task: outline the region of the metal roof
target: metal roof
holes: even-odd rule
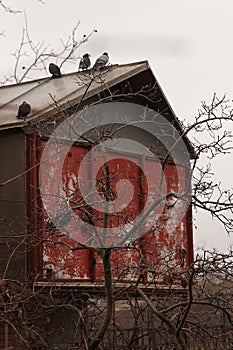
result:
[[[183,132],[181,125],[153,73],[149,65],[148,61],[142,61],[126,64],[108,66],[102,73],[97,73],[91,69],[84,71],[65,74],[60,78],[56,78],[48,77],[22,83],[0,87],[0,130],[22,127],[26,127],[28,123],[37,121],[57,113],[57,107],[60,106],[64,110],[81,102],[105,90],[109,89],[115,85],[136,76],[140,73],[148,73],[150,74],[139,78],[140,84],[146,84],[148,77],[154,81],[159,89],[159,93],[166,105],[170,111],[170,121],[174,121],[174,124],[182,136]],[[16,118],[19,105],[24,101],[31,105],[31,114],[24,120]],[[195,153],[192,145],[186,136],[183,136],[188,147],[190,154],[195,158]]]
[[[31,114],[25,119],[32,121],[45,114],[54,110],[55,104],[64,105],[71,105],[71,103],[78,103],[82,97],[91,81],[88,91],[85,95],[85,99],[91,97],[99,92],[135,75],[149,68],[148,61],[143,61],[137,63],[121,65],[114,65],[109,67],[99,75],[90,70],[83,72],[76,72],[68,74],[64,74],[61,78],[57,79],[49,77],[35,80],[28,82],[0,87],[0,129],[7,129],[17,127],[25,126],[25,122],[16,118],[18,107],[24,100],[31,105]]]

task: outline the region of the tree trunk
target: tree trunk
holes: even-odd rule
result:
[[[106,332],[110,323],[112,318],[113,308],[113,294],[112,281],[111,260],[111,250],[109,249],[101,249],[99,253],[99,254],[103,260],[104,272],[105,283],[106,297],[106,312],[104,320],[97,333],[95,338],[91,341],[89,346],[89,350],[96,350],[103,339]]]

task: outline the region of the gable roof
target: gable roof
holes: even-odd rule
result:
[[[0,87],[0,129],[24,126],[23,120],[16,118],[18,107],[24,100],[31,105],[32,110],[28,119],[33,120],[42,115],[54,109],[54,100],[60,105],[77,102],[81,99],[91,78],[87,72],[74,72],[76,73],[64,74],[60,79],[54,79],[50,77],[44,78],[22,83]],[[108,88],[126,79],[147,69],[148,69],[148,64],[146,61],[132,64],[120,65],[113,65],[103,74],[104,80],[104,84],[100,84],[99,80],[94,79],[88,91],[86,98],[93,96],[104,89],[102,88]]]
[[[153,73],[150,68],[148,61],[143,61],[128,64],[116,65],[110,66],[99,75],[95,75],[92,69],[82,72],[76,72],[62,75],[58,80],[50,77],[43,78],[27,82],[0,87],[0,130],[24,127],[31,121],[35,122],[49,115],[54,114],[56,105],[62,106],[63,110],[73,105],[77,104],[90,98],[101,92],[129,79],[139,76],[137,83],[142,86],[148,82],[148,80],[152,81],[158,88],[159,97],[163,100],[163,103],[169,111],[167,119],[173,122],[178,131],[182,134],[182,128],[180,123],[169,103]],[[18,107],[24,100],[31,105],[31,114],[24,120],[16,118]],[[184,137],[187,146],[191,154],[194,155],[193,148],[187,137]]]

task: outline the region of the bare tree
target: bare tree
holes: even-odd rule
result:
[[[4,325],[5,349],[9,348],[12,334],[16,335],[21,348],[34,349],[55,349],[57,345],[56,339],[66,339],[72,332],[72,339],[76,339],[72,348],[91,350],[117,348],[143,349],[161,347],[174,349],[178,347],[184,350],[197,348],[230,349],[232,338],[232,304],[231,300],[232,284],[232,251],[227,254],[220,254],[213,252],[204,252],[203,256],[197,256],[193,263],[187,262],[187,251],[182,247],[166,250],[154,239],[167,223],[170,209],[178,207],[179,203],[189,198],[193,207],[204,210],[222,223],[227,233],[232,233],[232,190],[223,189],[220,183],[214,181],[211,165],[217,157],[232,151],[231,134],[226,131],[226,125],[233,120],[232,108],[225,96],[219,100],[215,94],[208,106],[204,101],[198,115],[190,125],[183,125],[183,131],[175,141],[165,149],[160,171],[155,174],[158,192],[154,192],[149,206],[136,227],[130,226],[136,205],[134,201],[128,212],[119,212],[114,219],[118,224],[127,223],[129,228],[119,232],[121,250],[113,245],[105,246],[105,235],[99,239],[96,227],[105,229],[114,224],[110,211],[101,216],[83,200],[80,192],[81,186],[76,179],[72,179],[57,199],[61,205],[61,210],[54,213],[53,221],[43,208],[34,208],[41,221],[40,232],[33,221],[29,222],[31,230],[29,237],[25,238],[25,231],[17,236],[18,244],[14,246],[5,264],[0,281],[1,292],[0,296],[1,320]],[[102,266],[104,281],[99,281],[100,287],[95,295],[88,290],[65,293],[54,283],[53,269],[47,266],[44,272],[50,285],[36,289],[30,278],[23,281],[9,275],[9,267],[18,253],[23,251],[30,255],[37,247],[43,244],[54,250],[61,246],[64,254],[76,254],[90,249],[92,256],[91,263],[95,266],[97,262]],[[50,58],[56,59],[61,67],[71,60],[75,60],[75,54],[80,47],[96,30],[78,40],[76,36],[79,22],[63,45],[60,51],[55,53],[44,43],[33,44],[26,24],[19,49],[14,54],[16,62],[14,72],[7,80],[19,83],[29,78],[34,70],[45,73]],[[116,174],[122,178],[130,173],[132,183],[141,180],[141,185],[145,184],[142,174],[135,168],[126,167],[117,172],[108,165],[105,149],[101,151],[96,159],[103,159],[103,165],[97,179],[97,194],[92,190],[85,194],[91,203],[102,206],[109,205],[117,199]],[[176,147],[180,140],[187,137],[190,139],[194,147],[194,155],[190,175],[179,193],[170,187],[163,193],[164,172],[171,158],[171,153]],[[112,123],[108,128],[101,125],[81,135],[78,141],[86,146],[94,147],[104,140],[111,140],[122,132],[136,126],[127,115],[124,126]],[[97,101],[89,101],[88,107],[98,105],[103,102],[128,101],[133,98],[151,100],[156,99],[157,86],[142,87],[140,91],[134,92],[129,85],[121,91],[108,91],[107,95],[99,94]],[[93,241],[99,240],[99,245],[73,241],[68,238],[65,231],[73,213],[78,214],[84,222],[92,226]],[[69,113],[51,96],[56,112],[56,119],[29,124],[29,129],[40,137],[40,129],[51,133],[51,124],[61,123],[69,117]],[[79,111],[92,82],[100,84],[104,83],[104,72],[91,71],[87,79],[85,75],[78,83],[86,86],[86,91],[78,106],[70,106],[71,110]],[[145,254],[146,249],[137,233],[154,210],[160,211],[163,204],[163,215],[159,218],[155,215],[155,221],[147,234],[147,243],[150,247]],[[40,165],[40,158],[31,168],[16,176],[1,183],[2,188],[24,176]],[[57,323],[60,315],[67,312],[72,313],[72,324]],[[120,261],[119,254],[123,253],[138,257],[125,264],[125,260]],[[49,195],[53,194],[55,180],[48,173]],[[23,58],[30,56],[30,63],[24,66],[23,73],[19,73]],[[137,125],[148,122],[147,107]],[[157,146],[150,143],[147,147],[154,154]],[[81,114],[77,114],[76,122],[81,123],[83,119]],[[143,202],[143,186],[138,196]],[[203,158],[208,157],[209,163],[203,165]],[[39,276],[32,272],[34,283]],[[68,153],[65,162],[73,155]],[[164,129],[165,136],[172,136]],[[118,261],[119,266],[114,265],[114,259]],[[75,124],[70,124],[71,131]],[[68,198],[69,209],[66,208]],[[190,184],[192,179],[192,193]]]
[[[6,0],[1,0],[0,3],[0,9],[1,9],[5,12],[9,14],[18,14],[22,13],[22,11],[18,9],[13,8],[13,7],[8,5]],[[44,4],[46,3],[42,0],[36,0],[42,4]],[[5,34],[3,30],[0,32],[0,36]]]
[[[191,265],[187,264],[186,257],[187,252],[183,249],[166,251],[153,239],[164,226],[164,217],[149,231],[149,240],[153,246],[147,253],[146,260],[139,241],[128,243],[122,251],[138,252],[137,264],[123,264],[117,267],[113,264],[115,254],[119,251],[113,247],[91,248],[93,252],[93,265],[98,261],[103,265],[105,284],[105,292],[92,296],[87,291],[78,296],[60,296],[58,288],[50,287],[36,291],[26,284],[8,281],[4,272],[2,279],[2,319],[19,337],[24,347],[40,346],[53,347],[51,340],[48,344],[40,322],[48,317],[48,326],[53,337],[54,335],[51,318],[62,310],[72,310],[76,316],[76,322],[72,329],[73,333],[82,328],[81,338],[77,339],[76,348],[97,349],[100,345],[108,350],[114,337],[115,349],[120,347],[139,349],[142,344],[155,347],[159,344],[167,348],[178,346],[182,349],[201,347],[206,342],[210,348],[217,349],[229,347],[232,341],[232,304],[230,299],[232,284],[232,252],[225,254],[206,252],[202,256],[198,256]],[[224,130],[224,123],[232,122],[232,111],[225,97],[219,101],[215,95],[209,107],[204,102],[198,116],[193,123],[185,128],[181,137],[191,134],[195,150],[195,157],[192,162],[192,170],[191,175],[193,179],[192,205],[207,211],[224,225],[226,231],[230,233],[232,229],[232,194],[230,190],[221,189],[221,184],[209,179],[213,175],[209,164],[204,168],[199,165],[202,156],[210,155],[211,162],[219,155],[230,152],[231,148],[231,135]],[[64,246],[67,251],[76,252],[85,250],[87,246],[67,240],[63,232],[67,224],[62,210],[54,219],[60,230],[55,228],[44,212],[41,236],[36,231],[26,243],[23,238],[19,245],[30,251],[39,244],[49,244],[54,247]],[[111,214],[99,218],[83,201],[78,185],[75,181],[72,186],[68,186],[65,193],[58,198],[64,204],[64,197],[68,197],[72,210],[82,216],[84,222],[92,223],[94,232],[97,219],[105,228],[107,221],[111,222]],[[104,161],[105,166],[99,176],[97,189],[100,196],[110,202],[116,198],[115,175]],[[93,134],[87,133],[83,135],[82,142],[89,143],[93,146],[101,140],[111,138],[119,132],[119,127],[114,128],[111,124],[110,128],[94,128]],[[160,202],[167,202],[166,211],[175,206],[189,189],[189,180],[185,191],[179,194],[169,190],[162,196],[157,196],[150,208],[159,206]],[[53,270],[46,269],[47,279],[53,281]],[[41,121],[40,129],[48,129],[47,121]],[[111,94],[103,101],[116,99],[118,94]],[[203,136],[204,131],[206,143],[197,140],[199,135]],[[169,154],[164,156],[162,170],[169,158]],[[138,95],[148,94],[151,89],[138,92]],[[93,204],[96,200],[95,194],[89,192]],[[63,108],[60,112],[61,121],[65,118]],[[130,222],[130,212],[123,219]],[[126,124],[123,129],[130,126],[130,118]],[[13,252],[12,258],[19,247],[18,245]],[[51,297],[46,297],[49,288]],[[105,154],[100,153],[99,157],[104,158]],[[172,203],[166,201],[172,196]],[[131,180],[139,176],[135,173]],[[35,314],[32,310],[36,302]],[[8,180],[3,186],[16,178]],[[119,289],[118,282],[123,283]],[[161,172],[157,180],[161,180]],[[54,187],[50,187],[51,195]],[[127,276],[131,276],[131,280],[127,280]],[[166,292],[163,296],[164,285]],[[157,259],[153,258],[157,253]]]
[[[21,12],[18,10],[12,9],[11,7],[7,5],[6,1],[2,0],[0,2],[0,7],[6,12],[14,14]]]
[[[13,54],[15,61],[14,72],[9,76],[7,76],[2,84],[11,83],[13,82],[18,83],[35,78],[35,76],[40,77],[48,72],[48,64],[54,59],[61,69],[64,64],[78,63],[76,53],[80,48],[80,46],[87,42],[93,34],[98,31],[95,29],[91,30],[90,33],[82,35],[81,39],[78,38],[78,31],[80,24],[80,20],[73,29],[72,32],[65,41],[63,40],[60,41],[60,49],[55,52],[50,46],[50,44],[43,42],[34,43],[30,36],[26,16],[25,14],[25,27],[23,28],[21,40],[19,47]]]

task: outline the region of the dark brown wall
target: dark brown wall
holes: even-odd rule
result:
[[[21,277],[25,269],[25,245],[21,244],[25,236],[25,178],[24,176],[3,186],[0,186],[0,278],[5,277],[10,278]],[[1,167],[0,176],[0,183],[2,184],[8,180],[13,178],[21,173],[25,170],[25,135],[19,130],[15,129],[11,131],[2,131],[0,134],[0,163]],[[6,270],[6,264],[15,249],[12,260],[8,268],[6,277],[3,272]]]

